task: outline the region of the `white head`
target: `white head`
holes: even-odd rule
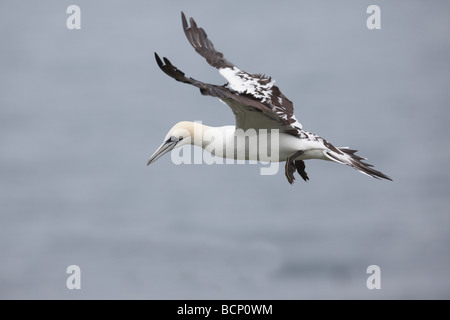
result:
[[[181,146],[194,143],[194,131],[196,134],[201,133],[204,126],[199,123],[183,121],[178,123],[172,127],[164,139],[164,141],[161,145],[149,159],[146,166],[154,162],[162,156],[175,148],[181,147]]]

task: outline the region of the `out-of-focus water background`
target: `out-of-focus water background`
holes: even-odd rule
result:
[[[115,299],[277,299],[342,298],[387,299],[450,298],[450,130],[448,126],[450,115],[450,5],[448,1],[235,1],[20,1],[0,1],[0,298]],[[166,56],[190,77],[219,84],[226,82],[189,46],[181,27],[180,10],[195,18],[226,57],[247,72],[271,74],[285,95],[294,102],[296,114],[306,130],[315,132],[338,146],[354,147],[380,170],[393,177],[394,182],[373,180],[346,166],[322,161],[307,161],[308,184],[298,178],[294,186],[288,185],[282,168],[276,176],[259,176],[259,165],[174,165],[168,155],[147,168],[145,164],[172,125],[181,120],[200,120],[214,126],[234,124],[233,112],[213,98],[201,96],[197,89],[172,80],[158,69],[152,52]],[[66,289],[66,268],[73,263],[81,268],[81,290]],[[366,8],[373,3],[381,7],[381,30],[368,30]],[[81,7],[81,30],[66,29],[67,9],[72,3]],[[381,268],[381,290],[367,290],[367,266],[376,264]]]

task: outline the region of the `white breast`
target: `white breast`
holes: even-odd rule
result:
[[[218,157],[241,160],[253,160],[269,162],[275,162],[284,161],[294,153],[300,150],[305,150],[304,154],[298,158],[299,160],[310,159],[326,159],[323,155],[324,145],[318,141],[312,141],[305,139],[301,139],[292,135],[283,133],[273,133],[262,130],[257,131],[252,129],[244,131],[240,129],[236,130],[234,126],[226,126],[222,127],[211,127],[207,130],[203,132],[202,148],[214,155]]]

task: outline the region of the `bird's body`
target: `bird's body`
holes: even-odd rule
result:
[[[189,26],[185,17],[182,12],[183,28],[188,39],[196,51],[205,58],[210,65],[218,69],[220,74],[227,80],[227,84],[221,86],[209,84],[187,77],[166,58],[161,59],[155,52],[155,58],[161,70],[176,80],[198,87],[203,95],[217,97],[231,108],[236,118],[236,126],[210,127],[200,123],[185,121],[177,123],[168,133],[163,143],[148,161],[148,165],[172,149],[188,144],[199,146],[217,157],[241,160],[254,160],[268,162],[279,162],[286,161],[285,171],[288,181],[292,184],[294,180],[294,174],[296,170],[305,181],[310,180],[305,171],[304,160],[313,159],[328,160],[348,165],[365,174],[377,178],[392,180],[382,173],[373,169],[372,166],[362,161],[366,159],[355,155],[356,150],[345,148],[337,148],[324,139],[317,135],[304,130],[293,114],[293,104],[288,98],[284,96],[271,78],[258,74],[251,74],[241,70],[224,58],[222,53],[216,50],[203,29],[198,27],[191,17]]]
[[[238,160],[250,160],[266,162],[280,162],[284,161],[291,155],[299,150],[306,150],[302,155],[296,158],[296,160],[318,159],[330,160],[323,155],[324,147],[320,142],[303,139],[299,139],[289,134],[283,133],[273,133],[269,131],[262,130],[258,131],[254,130],[237,130],[233,125],[217,127],[207,126],[197,122],[193,122],[184,121],[176,124],[170,131],[174,137],[183,137],[182,141],[177,143],[180,145],[190,144],[204,149],[214,155],[223,158]],[[262,147],[260,146],[267,141],[267,146]],[[270,154],[271,150],[275,153]],[[271,135],[276,134],[276,137]]]

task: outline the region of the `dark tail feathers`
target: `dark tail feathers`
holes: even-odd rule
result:
[[[392,181],[392,178],[386,175],[381,172],[374,169],[372,165],[361,161],[367,159],[354,154],[358,151],[347,148],[335,148],[335,150],[331,149],[325,151],[324,153],[330,160],[348,165],[352,167],[362,173],[370,176],[377,179],[384,179]]]

